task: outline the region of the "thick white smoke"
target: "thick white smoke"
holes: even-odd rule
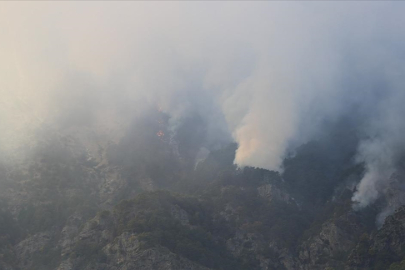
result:
[[[371,121],[365,125],[365,139],[359,148],[358,161],[365,162],[367,171],[353,199],[363,207],[378,198],[386,180],[394,172],[398,157],[405,143],[402,138],[404,124],[402,107],[405,100],[403,86],[405,55],[404,51],[403,14],[405,3],[282,2],[89,2],[1,2],[0,7],[0,129],[0,145],[3,151],[14,151],[19,146],[31,143],[38,128],[45,127],[62,129],[73,125],[123,127],[128,117],[143,111],[147,106],[155,106],[170,114],[173,129],[190,113],[199,113],[208,125],[207,138],[210,142],[235,140],[238,144],[235,163],[241,166],[251,166],[282,171],[282,161],[289,146],[307,141],[318,132],[319,123],[324,119],[344,114],[348,104],[357,104]]]
[[[393,78],[387,74],[389,84],[394,84],[389,86],[382,101],[380,101],[374,109],[376,113],[375,117],[370,120],[369,124],[366,128],[368,138],[363,141],[359,146],[358,151],[357,162],[365,162],[366,171],[364,176],[357,188],[357,191],[353,197],[353,201],[357,202],[357,207],[363,207],[368,205],[378,199],[381,195],[385,195],[385,193],[394,180],[397,181],[399,177],[393,177],[393,174],[398,172],[401,166],[400,162],[405,152],[405,120],[404,122],[405,110],[404,104],[405,98],[405,84],[401,83],[401,78]],[[394,75],[405,74],[405,67],[397,66]]]

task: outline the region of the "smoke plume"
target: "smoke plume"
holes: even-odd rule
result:
[[[245,2],[47,2],[1,2],[0,7],[0,105],[0,146],[3,154],[18,153],[17,149],[26,149],[35,142],[38,129],[62,131],[81,126],[113,131],[112,138],[132,119],[152,107],[169,114],[173,134],[190,115],[198,115],[205,124],[205,138],[201,149],[208,150],[218,144],[233,141],[238,142],[235,163],[240,166],[250,166],[282,171],[283,160],[288,149],[311,140],[320,132],[321,123],[326,119],[334,119],[355,111],[359,120],[359,132],[362,136],[362,141],[358,148],[357,161],[365,164],[366,172],[353,198],[359,207],[367,206],[381,196],[397,166],[405,147],[404,94],[405,42],[403,9],[405,4],[398,2],[313,2],[309,3]]]

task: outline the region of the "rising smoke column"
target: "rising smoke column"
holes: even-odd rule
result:
[[[0,6],[0,88],[1,100],[0,121],[0,139],[1,149],[22,145],[31,140],[39,127],[47,126],[62,130],[78,125],[95,126],[101,122],[107,129],[117,131],[114,123],[128,122],[157,103],[171,117],[170,122],[173,132],[193,113],[199,114],[207,125],[207,145],[234,140],[239,144],[235,161],[238,166],[251,166],[282,171],[282,161],[292,141],[297,145],[307,142],[316,136],[323,120],[338,117],[346,113],[348,103],[357,105],[366,116],[363,140],[359,147],[357,161],[365,163],[367,171],[353,200],[364,206],[372,202],[381,195],[387,179],[396,169],[399,156],[403,149],[403,71],[405,40],[403,29],[405,3],[359,3],[317,2],[310,3],[246,2],[197,3],[167,2],[50,2],[20,3],[2,2]],[[378,98],[369,98],[369,87],[380,93]]]
[[[405,98],[405,81],[401,82],[402,78],[394,78],[391,76],[402,76],[399,74],[405,74],[405,65],[401,66],[396,66],[394,74],[388,74],[388,84],[385,89],[386,96],[384,100],[376,104],[375,109],[377,112],[374,118],[371,119],[366,128],[368,138],[362,141],[358,148],[357,162],[363,162],[365,165],[365,175],[361,180],[353,197],[356,208],[362,208],[374,202],[381,196],[388,195],[390,183],[398,180],[403,181],[404,175],[393,177],[400,169],[403,156],[405,152],[405,108],[404,104]]]

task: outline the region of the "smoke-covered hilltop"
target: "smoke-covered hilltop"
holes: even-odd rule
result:
[[[294,196],[298,208],[331,203],[342,195],[358,216],[367,211],[381,225],[386,217],[403,204],[404,181],[405,81],[405,36],[403,32],[405,3],[396,2],[349,3],[345,2],[306,3],[244,2],[135,2],[65,2],[45,3],[5,2],[0,4],[0,149],[5,200],[10,202],[12,215],[17,215],[28,204],[53,204],[46,199],[48,195],[60,193],[70,202],[72,193],[84,200],[89,212],[117,204],[119,200],[133,197],[140,191],[165,188],[187,193],[201,192],[218,181],[227,184],[249,179],[261,187],[261,173],[269,173],[277,179],[277,188],[262,188],[260,192],[290,201]],[[71,216],[74,211],[68,207],[66,215]],[[81,197],[84,191],[92,195],[87,198]]]
[[[281,171],[283,159],[289,151],[313,138],[322,130],[322,122],[338,118],[350,111],[353,117],[360,118],[358,130],[362,135],[358,148],[357,162],[365,162],[367,171],[353,199],[361,207],[373,202],[380,196],[390,177],[396,170],[396,164],[404,146],[402,138],[404,47],[402,3],[3,3],[1,20],[2,88],[2,149],[13,152],[21,144],[32,143],[34,133],[40,128],[67,128],[72,125],[96,125],[115,126],[117,122],[126,123],[152,105],[171,115],[171,130],[175,132],[180,123],[193,114],[198,114],[206,124],[206,143],[211,146],[235,140],[238,144],[234,163],[240,166],[252,166]]]

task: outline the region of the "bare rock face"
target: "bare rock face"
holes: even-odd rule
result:
[[[291,197],[288,193],[284,192],[273,185],[269,184],[267,184],[257,188],[259,196],[266,199],[270,201],[276,200],[277,201],[281,201],[286,203],[290,203],[292,202],[292,198]]]
[[[375,233],[370,236],[364,235],[356,247],[351,253],[348,259],[347,265],[347,269],[370,269],[370,267],[375,266],[380,267],[377,269],[388,269],[390,262],[401,260],[405,255],[405,206],[398,208],[393,215],[387,217],[382,227]]]
[[[341,264],[341,260],[344,259],[348,252],[354,248],[363,230],[357,222],[355,217],[349,213],[342,216],[334,220],[329,220],[323,224],[320,232],[316,235],[304,242],[299,253],[299,258],[303,265],[303,269],[323,269],[326,267],[335,267]]]

